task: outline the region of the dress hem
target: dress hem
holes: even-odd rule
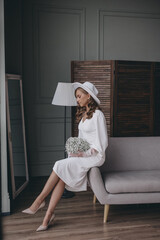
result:
[[[85,188],[82,188],[78,189],[71,186],[69,185],[71,184],[66,183],[66,180],[59,176],[59,175],[53,166],[53,170],[56,174],[65,184],[65,188],[70,191],[76,192],[87,191],[87,183]]]

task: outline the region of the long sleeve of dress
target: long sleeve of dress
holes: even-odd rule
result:
[[[99,153],[103,156],[108,145],[108,141],[107,128],[106,121],[104,115],[101,111],[96,111],[99,113],[97,114],[96,114],[94,123],[95,121],[96,136],[95,141],[93,143],[92,148],[96,149]]]

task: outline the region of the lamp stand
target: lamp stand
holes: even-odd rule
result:
[[[66,141],[66,106],[64,106],[64,158],[68,157],[66,155],[65,147]]]
[[[67,156],[65,149],[66,139],[66,106],[64,106],[64,158],[68,157]],[[72,192],[70,190],[69,192],[66,188],[63,193],[62,198],[72,198],[72,197],[76,195]]]

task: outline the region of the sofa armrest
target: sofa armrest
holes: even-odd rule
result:
[[[101,173],[98,167],[94,167],[90,169],[88,173],[88,178],[89,184],[92,190],[96,196],[98,200],[101,204],[106,204],[106,202],[108,194],[104,186],[104,183],[102,179]]]

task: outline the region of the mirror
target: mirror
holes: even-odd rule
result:
[[[29,181],[29,179],[27,157],[26,145],[25,132],[24,113],[23,102],[22,79],[20,75],[6,74],[6,94],[7,116],[7,121],[8,141],[8,145],[10,164],[11,177],[12,191],[12,198],[15,199],[18,194],[25,188]]]

